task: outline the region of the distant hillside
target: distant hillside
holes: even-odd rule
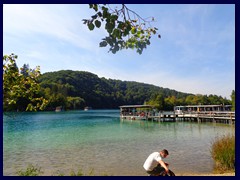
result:
[[[46,95],[51,102],[48,108],[53,108],[59,105],[68,106],[72,106],[66,104],[66,98],[70,99],[71,97],[76,99],[78,103],[77,108],[82,108],[85,106],[90,106],[95,109],[100,108],[117,108],[121,105],[130,104],[142,104],[147,101],[148,101],[157,94],[162,94],[164,98],[171,96],[175,96],[177,98],[185,98],[191,94],[179,92],[178,91],[143,83],[128,81],[115,80],[111,79],[101,78],[94,74],[89,72],[80,71],[64,70],[59,71],[44,73],[40,79],[41,86],[44,90]]]

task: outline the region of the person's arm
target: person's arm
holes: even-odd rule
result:
[[[163,168],[164,168],[167,173],[169,172],[167,171],[169,171],[167,166],[164,161],[160,160],[158,161]]]

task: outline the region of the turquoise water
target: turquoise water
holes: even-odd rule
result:
[[[88,111],[47,112],[27,113],[4,113],[3,120],[3,175],[16,175],[17,170],[23,169],[29,164],[37,165],[44,171],[44,175],[57,175],[59,172],[67,174],[72,170],[76,171],[80,169],[87,174],[93,169],[94,175],[134,175],[139,176],[146,175],[142,166],[145,160],[150,153],[154,151],[158,151],[164,148],[168,150],[170,154],[166,160],[170,164],[170,168],[176,173],[207,173],[212,171],[213,167],[213,163],[210,152],[211,144],[215,138],[226,134],[235,133],[235,127],[228,125],[209,123],[169,122],[133,121],[119,119],[119,110],[92,110]]]

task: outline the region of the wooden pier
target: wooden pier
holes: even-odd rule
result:
[[[182,112],[176,111],[163,111],[157,112],[155,111],[153,106],[147,105],[128,105],[126,106],[120,106],[121,111],[120,112],[120,117],[121,119],[132,120],[148,120],[162,122],[173,122],[182,121],[199,122],[197,123],[204,122],[222,123],[227,124],[235,124],[235,112],[233,111],[180,111]]]
[[[224,124],[235,124],[235,112],[229,111],[207,111],[209,112],[204,112],[188,113],[186,112],[181,114],[175,115],[176,120],[188,121],[205,122],[226,123]]]

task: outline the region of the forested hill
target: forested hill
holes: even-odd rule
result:
[[[160,94],[162,98],[173,97],[180,99],[184,99],[191,94],[184,93],[173,90],[166,88],[159,87],[152,85],[143,83],[100,78],[96,75],[89,72],[80,71],[64,70],[59,71],[44,73],[40,78],[40,83],[42,88],[43,86],[46,98],[50,101],[48,109],[53,109],[57,106],[62,106],[67,107],[70,109],[80,109],[86,106],[90,106],[95,109],[100,108],[117,108],[121,105],[130,104],[141,104],[155,98]]]
[[[188,96],[190,94],[179,92],[165,88],[158,87],[153,85],[135,82],[117,80],[102,78],[100,78],[96,75],[89,72],[65,70],[60,71],[44,73],[40,79],[41,85],[45,90],[46,95],[53,101],[54,97],[59,103],[55,102],[51,105],[54,107],[58,105],[64,105],[64,101],[60,103],[64,98],[69,97],[80,97],[81,103],[79,103],[80,109],[84,106],[90,106],[94,108],[117,108],[121,105],[128,104],[142,104],[147,101],[148,101],[156,94],[162,93],[166,97],[171,96],[175,96],[179,98]]]

